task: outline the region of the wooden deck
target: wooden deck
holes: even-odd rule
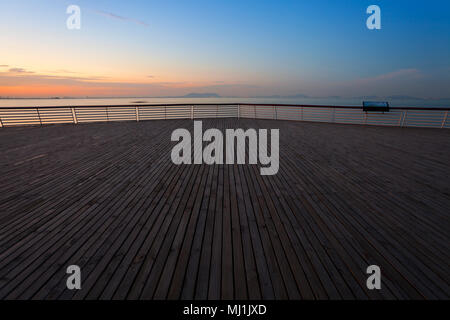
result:
[[[203,121],[204,128],[280,128],[280,170],[276,176],[261,176],[257,165],[173,165],[170,159],[172,129],[183,127],[193,129],[191,120],[178,120],[12,128],[0,129],[0,299],[356,299],[450,299],[450,129],[412,129],[245,119],[212,119]],[[66,267],[75,264],[82,269],[82,291],[69,291],[66,287]],[[366,267],[372,264],[381,266],[383,289],[371,291],[366,288]]]

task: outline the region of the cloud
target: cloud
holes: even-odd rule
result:
[[[46,74],[40,74],[20,68],[12,68],[5,72],[0,72],[0,85],[6,85],[9,83],[12,85],[33,84],[40,83],[54,84],[61,83],[59,84],[70,83],[79,83],[81,82],[88,83],[91,81],[104,81],[108,79],[105,77],[97,77],[67,76],[50,75]]]
[[[412,68],[410,69],[402,69],[387,73],[371,77],[359,79],[358,78],[357,83],[363,84],[389,80],[410,77],[408,78],[415,77],[420,77],[421,75],[419,70],[417,69]]]
[[[214,90],[219,90],[218,94],[236,96],[236,94],[247,95],[247,90],[254,86],[243,84],[216,84],[212,81],[211,85],[192,82],[181,81],[165,82],[167,81],[143,82],[139,82],[119,81],[115,79],[92,76],[86,76],[33,73],[13,73],[6,70],[4,72],[0,71],[0,95],[5,96],[30,97],[67,96],[73,97],[78,96],[156,96],[160,97],[165,96],[182,96],[194,91],[197,92],[217,92]]]
[[[415,68],[407,68],[403,69],[399,69],[384,73],[363,78],[357,78],[345,81],[323,82],[318,84],[314,90],[317,92],[325,92],[329,95],[340,95],[345,97],[366,96],[390,97],[401,96],[407,96],[423,98],[442,96],[442,84],[440,83],[431,85],[430,75],[422,70]]]
[[[114,14],[115,13],[105,12],[107,11],[95,10],[94,13],[114,19],[120,20],[123,21],[127,21],[132,22],[145,27],[149,27],[149,24],[146,23],[140,20],[135,19],[122,16]]]
[[[10,67],[9,72],[14,73],[26,73],[30,74],[31,73],[35,73],[31,71],[27,71],[26,69],[20,68],[11,68]]]
[[[67,86],[102,87],[117,88],[121,87],[126,88],[143,88],[150,87],[169,88],[176,87],[183,82],[156,82],[152,83],[142,82],[123,82],[111,80],[107,77],[97,76],[84,76],[58,75],[44,74],[28,71],[22,68],[14,68],[8,71],[0,72],[0,87],[29,86]]]
[[[76,72],[64,69],[58,69],[60,70],[48,71],[46,72],[55,73],[71,74],[79,74],[79,72]]]
[[[0,67],[9,67],[9,65],[0,65]]]

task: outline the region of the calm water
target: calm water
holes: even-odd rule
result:
[[[296,104],[319,105],[330,105],[361,106],[363,100],[354,98],[353,99],[335,98],[297,98],[293,99],[289,98],[93,98],[86,98],[84,99],[0,99],[0,107],[26,107],[49,106],[69,106],[92,105],[112,105],[147,104],[165,104],[188,103],[196,104],[197,103],[210,103],[214,104],[227,103],[241,103]],[[397,99],[389,101],[392,107],[402,107],[406,106],[413,107],[450,107],[450,100],[404,100]]]

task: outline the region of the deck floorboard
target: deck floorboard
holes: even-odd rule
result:
[[[192,120],[157,120],[153,121],[7,128],[0,129],[0,299],[388,299],[450,299],[450,130],[383,127],[253,119],[203,119],[203,131],[209,128],[280,129],[280,168],[275,176],[260,176],[260,165],[174,165],[171,161],[171,132],[178,128],[194,129]],[[66,268],[70,265],[80,265],[82,272],[82,290],[68,291]],[[381,267],[382,290],[368,290],[366,268],[373,263]]]

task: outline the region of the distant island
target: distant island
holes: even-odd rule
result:
[[[189,94],[179,97],[181,98],[220,98],[221,96],[215,93],[189,93]]]
[[[393,96],[388,96],[385,98],[392,100],[425,100],[422,98],[417,97],[402,95],[391,95]]]
[[[289,98],[287,99],[299,98],[314,98],[307,95],[301,94],[297,94],[293,95],[289,95],[285,96],[279,95],[258,96],[254,96],[250,98],[255,98],[272,99],[282,99]]]

